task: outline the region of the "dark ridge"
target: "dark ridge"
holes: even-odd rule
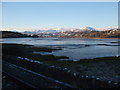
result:
[[[31,36],[32,35],[23,34],[18,32],[8,31],[0,31],[0,38],[16,38],[29,37],[39,37],[37,35]]]

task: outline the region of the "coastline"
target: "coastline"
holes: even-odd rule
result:
[[[120,39],[120,38],[107,38],[109,37],[105,38],[99,38],[101,37],[96,38],[88,37],[90,38],[80,37],[3,37],[1,38],[0,36],[0,39],[13,38],[75,38],[88,39]]]

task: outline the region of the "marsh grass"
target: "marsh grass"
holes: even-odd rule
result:
[[[2,44],[2,52],[3,54],[17,56],[18,55],[23,56],[24,54],[29,52],[30,51],[26,48],[32,46],[30,45],[15,44]]]
[[[90,59],[82,59],[78,61],[61,61],[58,59],[69,59],[68,57],[64,56],[58,56],[50,55],[46,55],[36,54],[32,52],[34,51],[41,52],[45,51],[43,52],[52,52],[54,50],[61,50],[59,49],[54,48],[40,47],[35,47],[31,45],[15,44],[11,44],[3,43],[2,45],[2,49],[3,55],[9,55],[16,56],[20,56],[22,57],[31,59],[36,60],[47,63],[51,65],[53,64],[54,65],[64,67],[68,67],[72,68],[71,67],[79,64],[83,64],[85,65],[93,63],[104,62],[112,62],[120,60],[120,57],[114,57],[116,56],[112,57],[105,57]]]
[[[62,50],[58,48],[53,48],[41,47],[31,47],[33,48],[28,48],[32,50],[32,51],[41,52],[50,52],[58,50]]]
[[[109,65],[111,65],[115,63],[113,62],[118,62],[118,66],[120,62],[120,57],[106,57],[90,59],[82,59],[79,61],[61,61],[58,59],[69,58],[65,56],[43,55],[39,54],[32,53],[34,52],[32,51],[43,51],[47,52],[52,50],[54,50],[50,48],[36,47],[30,45],[14,44],[2,44],[3,56],[3,60],[4,60],[11,63],[18,65],[31,70],[37,72],[41,74],[43,74],[49,77],[51,77],[55,79],[70,83],[72,85],[77,86],[75,87],[80,87],[80,84],[84,83],[81,81],[83,80],[78,80],[78,78],[74,77],[73,73],[78,69],[80,68],[79,65],[83,65],[84,66],[90,68],[89,66],[92,62],[93,63],[97,66],[94,68],[97,68],[98,63],[101,62],[105,62],[106,64],[104,65],[108,65],[108,63],[110,63]],[[21,60],[16,57],[20,56],[24,58],[28,58],[33,60],[37,60],[44,63],[45,64],[34,63],[36,62],[31,62],[23,60]],[[51,65],[56,66],[58,66],[62,68],[61,70],[54,68],[50,68]],[[68,72],[63,70],[65,68],[66,68],[72,72]],[[81,72],[79,74],[80,76],[82,72],[80,70],[84,70],[81,68],[81,69],[77,71],[79,71]],[[120,69],[120,67],[117,68]],[[93,74],[95,73],[94,71]],[[88,80],[87,78],[86,80]],[[3,68],[4,70],[4,67]],[[82,83],[79,83],[80,82]],[[85,85],[86,87],[86,84]]]
[[[36,54],[32,53],[35,51],[40,52],[52,52],[54,50],[62,50],[60,49],[53,48],[41,47],[35,47],[31,45],[27,45],[17,44],[2,44],[2,52],[4,55],[8,55],[17,56],[25,57],[35,60],[48,61],[49,60],[50,61],[67,58],[67,59],[69,58],[65,56],[61,56],[47,55]]]

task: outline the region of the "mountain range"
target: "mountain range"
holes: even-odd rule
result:
[[[120,29],[114,29],[103,31],[97,31],[91,28],[87,28],[87,29],[85,28],[80,29],[82,30],[78,29],[74,31],[74,30],[61,32],[57,32],[55,31],[54,33],[54,30],[49,30],[49,33],[48,31],[47,33],[48,30],[45,31],[47,32],[42,32],[41,29],[38,34],[38,31],[34,32],[35,33],[31,32],[26,32],[22,33],[9,31],[0,31],[1,34],[0,35],[1,38],[14,38],[29,37],[58,37],[73,38],[120,38]],[[26,33],[28,34],[25,34]]]
[[[21,33],[28,34],[34,34],[47,33],[53,33],[64,32],[68,31],[79,32],[84,32],[88,31],[86,32],[93,31],[104,31],[108,30],[117,29],[117,28],[110,27],[102,28],[95,28],[87,26],[83,26],[85,27],[77,28],[59,28],[47,29],[43,30],[45,29],[41,30],[43,29],[37,30],[33,30],[29,31],[29,29],[27,32],[27,30]]]
[[[2,37],[9,37],[7,38],[12,37],[71,37],[75,38],[73,37],[82,38],[108,38],[112,37],[110,38],[115,37],[113,38],[118,37],[120,37],[120,29],[116,28],[110,28],[112,27],[102,29],[98,28],[94,28],[86,26],[79,28],[59,28],[43,29],[45,30],[40,29],[36,30],[33,30],[29,31],[31,30],[26,30],[23,32],[18,33],[16,32],[17,33],[12,32],[12,33],[9,31],[10,32],[6,31],[7,32],[3,31],[2,34],[1,38]]]

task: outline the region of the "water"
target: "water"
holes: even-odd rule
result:
[[[3,43],[11,43],[24,44],[28,44],[36,46],[49,47],[58,48],[62,48],[62,50],[54,51],[51,53],[47,53],[43,52],[43,54],[51,54],[59,56],[67,56],[71,59],[69,60],[77,60],[89,58],[101,57],[110,56],[118,56],[118,39],[89,39],[73,38],[3,38],[5,39],[0,39],[0,42]],[[35,53],[39,53],[41,52],[37,52]]]

